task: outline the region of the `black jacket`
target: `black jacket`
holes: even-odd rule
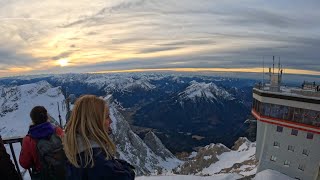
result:
[[[93,149],[94,159],[94,167],[90,168],[90,165],[89,167],[85,167],[77,168],[70,164],[67,165],[67,179],[70,180],[134,180],[135,176],[135,174],[133,170],[134,168],[128,163],[122,160],[118,160],[114,159],[110,160],[107,160],[106,157],[100,148],[95,148]],[[84,152],[79,155],[84,159]]]
[[[18,180],[20,179],[14,165],[13,164],[8,153],[7,153],[2,140],[1,135],[0,138],[0,179],[5,180]]]

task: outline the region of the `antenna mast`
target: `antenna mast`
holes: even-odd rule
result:
[[[263,57],[263,77],[262,86],[264,89],[264,77],[265,79],[264,75],[265,77],[264,65],[265,67],[264,62],[264,55]]]
[[[274,67],[275,63],[274,65],[275,60],[275,56],[273,56],[273,75],[274,73]]]

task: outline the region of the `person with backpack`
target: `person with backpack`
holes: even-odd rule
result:
[[[31,110],[30,115],[32,121],[32,125],[29,128],[28,134],[24,138],[22,143],[22,147],[19,159],[19,162],[22,167],[26,169],[32,169],[31,176],[32,180],[61,180],[65,179],[66,159],[63,149],[62,141],[61,139],[63,135],[63,130],[59,127],[52,124],[48,121],[48,114],[46,109],[42,106],[36,106]]]
[[[67,168],[67,179],[72,180],[133,180],[135,176],[134,168],[130,164],[123,160],[115,159],[116,151],[116,147],[109,137],[111,120],[109,116],[109,109],[105,101],[102,99],[92,95],[85,95],[78,99],[73,108],[70,119],[65,130],[65,135],[63,140],[65,153],[68,159]]]

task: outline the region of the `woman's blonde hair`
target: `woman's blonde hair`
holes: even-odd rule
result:
[[[64,143],[64,149],[67,157],[70,163],[76,167],[80,167],[80,165],[86,167],[90,164],[92,168],[94,166],[93,155],[93,150],[90,142],[94,142],[98,144],[106,155],[107,159],[111,158],[115,155],[116,151],[115,146],[109,137],[106,125],[105,126],[106,117],[109,113],[109,110],[104,100],[97,97],[93,95],[85,95],[78,99],[74,107],[69,121],[67,125],[65,130]],[[84,146],[84,163],[79,153],[81,150],[79,146],[80,143]],[[81,139],[82,143],[77,141],[77,137]]]

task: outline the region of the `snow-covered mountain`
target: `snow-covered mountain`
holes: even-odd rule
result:
[[[62,104],[65,99],[60,87],[53,88],[47,81],[40,81],[40,82],[18,86],[7,87],[1,86],[0,92],[2,92],[0,100],[0,120],[1,134],[4,138],[8,137],[23,136],[27,135],[28,127],[31,123],[29,113],[34,106],[40,105],[45,107],[53,118],[58,119],[58,102],[60,105],[60,109],[63,119],[66,115],[66,111]],[[166,149],[159,139],[151,131],[143,140],[131,130],[129,125],[117,109],[116,104],[112,103],[110,105],[110,112],[113,122],[112,127],[114,135],[114,140],[117,145],[118,152],[121,158],[126,160],[135,166],[138,174],[143,175],[157,174],[163,172],[170,171],[182,163],[182,161],[178,160],[170,151]],[[152,144],[152,147],[147,146]]]
[[[23,136],[27,134],[28,128],[31,123],[31,120],[29,115],[32,108],[39,105],[43,106],[47,109],[49,114],[56,120],[60,119],[59,118],[58,103],[60,107],[60,115],[65,118],[66,112],[63,101],[65,99],[60,87],[52,87],[48,82],[44,81],[40,81],[40,82],[18,86],[5,87],[5,86],[0,87],[0,94],[1,92],[0,101],[0,133],[3,137],[14,136]]]
[[[69,74],[67,75],[58,75],[51,77],[51,80],[64,84],[76,83],[80,83],[85,84],[91,87],[103,90],[105,93],[120,92],[130,92],[137,89],[148,91],[153,89],[157,86],[155,86],[150,83],[150,79],[143,76],[134,76],[115,74]]]
[[[240,138],[231,150],[222,144],[211,144],[202,148],[183,159],[179,160],[165,147],[157,136],[151,131],[147,133],[141,138],[133,132],[130,126],[118,109],[118,105],[111,100],[109,95],[108,101],[110,106],[110,115],[113,121],[112,127],[113,131],[113,138],[116,145],[119,157],[126,160],[135,166],[138,175],[154,175],[147,177],[138,177],[137,180],[170,179],[174,180],[187,179],[197,179],[201,180],[208,179],[233,180],[246,177],[253,177],[256,172],[255,148],[255,144],[244,138]],[[58,108],[57,103],[59,103],[62,117],[65,117],[66,112],[63,106],[64,97],[60,87],[52,87],[46,80],[35,83],[16,86],[0,86],[1,97],[0,98],[0,134],[5,137],[19,136],[23,136],[27,133],[28,127],[31,121],[29,117],[30,110],[37,105],[45,106],[52,117],[58,120]],[[279,173],[270,171],[266,171],[256,175],[256,179],[267,177],[271,179],[274,177],[286,177]],[[16,155],[18,154],[20,147],[16,147]]]
[[[136,178],[136,180],[250,180],[248,179],[257,180],[294,180],[294,179],[287,176],[276,171],[268,169],[258,173],[256,175],[254,178],[242,178],[240,175],[236,174],[219,174],[211,176],[204,176],[188,175],[190,176],[182,175],[177,175],[157,176],[145,176]]]
[[[159,174],[170,171],[175,168],[183,162],[178,160],[170,151],[166,149],[159,139],[150,131],[147,136],[143,140],[131,130],[130,126],[121,114],[117,109],[115,104],[111,102],[110,107],[110,116],[113,121],[112,126],[113,134],[113,138],[120,156],[119,157],[129,162],[134,165],[139,175],[148,174]]]
[[[191,175],[211,176],[217,174],[226,174],[235,173],[241,176],[248,176],[252,175],[256,173],[256,169],[257,163],[255,158],[255,154],[256,144],[251,142],[245,138],[239,138],[231,150],[222,144],[211,144],[200,149],[192,154],[183,165],[179,166],[176,170],[177,173],[187,175]]]
[[[178,95],[181,100],[184,100],[189,99],[195,101],[198,99],[202,98],[206,100],[211,101],[215,100],[218,101],[218,99],[231,100],[235,99],[234,98],[231,94],[224,89],[220,87],[213,83],[207,83],[203,82],[191,81],[189,86],[182,92]]]

